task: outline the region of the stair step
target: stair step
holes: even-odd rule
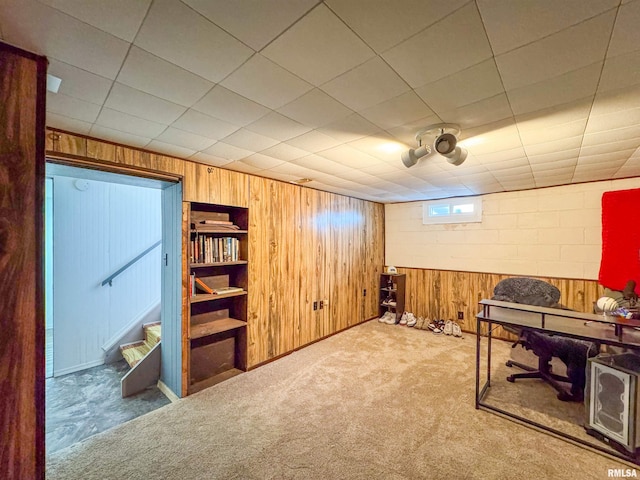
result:
[[[160,343],[161,337],[161,325],[158,321],[157,323],[147,324],[143,326],[145,333],[145,340],[148,344],[151,349],[155,344]]]
[[[123,344],[120,348],[123,356],[129,365],[133,368],[151,349],[148,343],[143,341],[139,341],[124,345]]]

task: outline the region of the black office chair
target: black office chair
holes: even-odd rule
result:
[[[506,362],[507,367],[518,367],[526,372],[509,375],[507,381],[514,383],[518,379],[527,379],[536,378],[541,379],[558,391],[557,399],[564,401],[583,401],[586,378],[585,370],[588,357],[596,355],[599,348],[593,343],[565,337],[550,335],[526,328],[518,329],[503,327],[509,332],[518,335],[518,340],[513,344],[513,348],[520,344],[525,348],[532,351],[538,358],[538,367],[534,368],[511,360]],[[559,308],[560,292],[555,286],[541,280],[523,277],[504,279],[496,285],[492,299],[524,304],[555,308]],[[552,372],[551,361],[552,357],[560,358],[567,367],[567,376],[560,376]],[[570,383],[572,388],[568,391],[560,382]]]

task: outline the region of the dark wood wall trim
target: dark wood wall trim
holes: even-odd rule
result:
[[[43,247],[44,161],[46,74],[47,62],[45,58],[0,42],[0,289],[3,293],[0,298],[0,430],[3,436],[0,445],[0,477],[7,479],[44,479],[45,448],[44,395],[45,360]]]

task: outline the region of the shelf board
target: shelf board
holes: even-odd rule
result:
[[[197,303],[201,302],[218,300],[238,296],[247,295],[246,290],[241,292],[237,292],[222,294],[197,294],[191,297],[190,298],[190,303]]]
[[[249,262],[245,260],[239,260],[237,261],[224,262],[204,263],[191,263],[189,268],[196,268],[217,267],[224,266],[241,265],[245,265]]]
[[[232,318],[222,318],[193,326],[191,326],[190,333],[190,337],[192,340],[219,333],[247,326],[247,322]]]
[[[228,234],[229,236],[235,234],[246,234],[249,232],[246,230],[236,230],[228,229],[230,230],[224,229],[222,230],[214,228],[198,228],[194,229],[191,229],[191,232],[194,233]]]
[[[382,287],[384,288],[381,288],[381,290],[391,292],[395,292],[398,290],[396,289],[391,289],[386,287]]]
[[[189,394],[195,393],[224,381],[245,372],[241,370],[234,368],[232,368],[214,376],[193,384],[189,386],[188,390]]]

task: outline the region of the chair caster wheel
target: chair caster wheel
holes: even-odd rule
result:
[[[508,382],[515,383],[515,378],[512,376],[508,376],[506,379]]]

